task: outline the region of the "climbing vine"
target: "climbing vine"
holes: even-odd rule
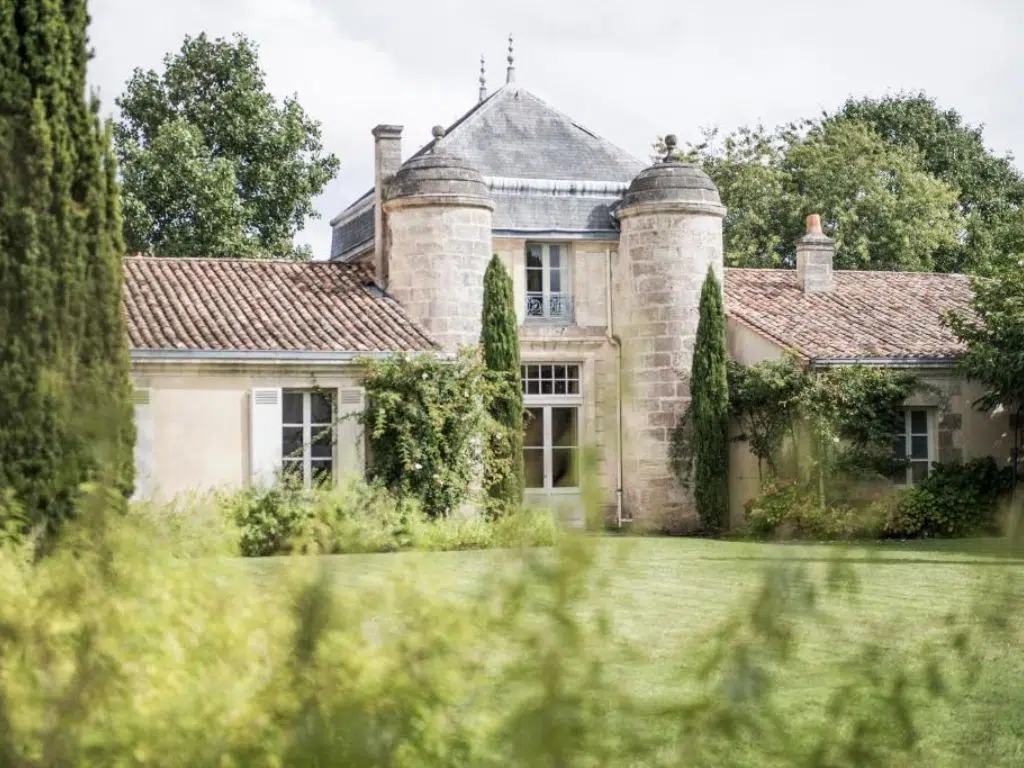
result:
[[[484,368],[475,350],[466,350],[454,360],[443,360],[434,355],[398,356],[389,359],[368,361],[365,381],[366,409],[360,416],[369,440],[369,474],[401,497],[416,497],[430,517],[447,516],[469,500],[474,486],[515,472],[505,453],[491,450],[507,429],[491,417],[491,406],[496,398],[506,397],[507,381]]]
[[[728,372],[729,398],[734,440],[746,442],[752,454],[757,458],[761,478],[792,474],[817,484],[823,504],[827,479],[835,473],[857,476],[886,474],[893,469],[892,436],[899,422],[901,404],[921,385],[914,375],[904,370],[862,366],[847,366],[825,369],[806,369],[791,359],[746,366],[730,361]],[[669,459],[674,471],[684,485],[690,482],[693,460],[690,436],[692,429],[688,412],[683,414],[672,434]]]
[[[730,360],[728,371],[730,402],[730,415],[739,433],[736,438],[747,442],[752,453],[758,460],[759,475],[763,477],[765,469],[771,477],[779,473],[780,454],[785,438],[792,433],[801,408],[801,397],[807,385],[808,375],[791,358],[780,361],[769,361],[748,367]]]

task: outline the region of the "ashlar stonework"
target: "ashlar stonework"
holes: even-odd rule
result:
[[[484,275],[491,253],[491,208],[478,200],[458,201],[422,198],[389,201],[386,206],[390,245],[388,293],[401,303],[410,317],[420,324],[443,349],[454,351],[460,346],[479,343],[483,300],[482,288]]]

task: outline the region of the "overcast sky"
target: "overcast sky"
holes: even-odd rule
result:
[[[381,122],[405,125],[403,152],[407,156],[430,139],[430,126],[450,123],[477,101],[479,55],[486,54],[489,87],[504,83],[507,35],[514,33],[518,83],[600,135],[640,157],[647,158],[653,137],[674,131],[682,141],[698,138],[701,126],[719,125],[724,130],[759,121],[769,126],[836,107],[848,96],[881,95],[898,89],[922,89],[985,128],[988,146],[1024,160],[1024,3],[1013,0],[822,0],[812,3],[789,0],[708,0],[698,3],[675,0],[191,0],[91,0],[91,41],[97,53],[89,76],[110,111],[134,67],[158,68],[165,53],[179,49],[185,34],[227,35],[241,31],[258,43],[269,86],[279,96],[295,93],[308,113],[323,124],[325,146],[342,160],[340,173],[316,202],[322,218],[309,222],[300,239],[311,244],[317,257],[327,256],[330,239],[329,219],[372,184],[372,127]]]

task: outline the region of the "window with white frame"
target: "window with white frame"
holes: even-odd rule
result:
[[[569,252],[568,246],[564,244],[552,244],[530,243],[526,247],[526,317],[530,319],[544,319],[571,320],[573,316],[570,275]]]
[[[579,486],[577,465],[580,442],[579,416],[582,399],[580,384],[580,365],[571,363],[529,363],[522,366],[524,401],[527,414],[524,430],[524,459],[527,490],[555,492],[576,492]]]
[[[897,485],[911,485],[919,483],[928,476],[933,461],[932,452],[932,419],[929,410],[920,408],[905,409],[897,418],[896,429],[893,440],[893,450],[897,465],[894,471],[893,480]]]
[[[281,456],[283,476],[292,479],[306,488],[332,484],[334,473],[334,451],[335,399],[333,393],[322,391],[284,390],[282,394],[282,449]]]

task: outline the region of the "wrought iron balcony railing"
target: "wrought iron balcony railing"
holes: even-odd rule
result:
[[[531,319],[544,319],[571,322],[574,316],[574,309],[572,297],[566,293],[554,293],[528,292],[526,296],[526,318]]]

